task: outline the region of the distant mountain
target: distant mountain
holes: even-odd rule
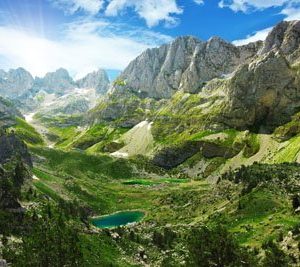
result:
[[[97,70],[99,71],[95,71],[86,75],[86,76],[81,79],[76,81],[77,86],[80,88],[95,89],[97,93],[101,94],[105,94],[108,91],[110,83],[108,76],[105,70],[101,69]]]
[[[37,77],[34,80],[29,72],[21,68],[15,70],[11,70],[7,72],[0,70],[0,95],[10,99],[14,102],[19,109],[26,113],[36,111],[41,108],[45,111],[52,113],[61,112],[69,114],[73,114],[82,113],[95,106],[97,98],[104,94],[108,91],[110,84],[108,76],[105,70],[100,69],[87,75],[83,78],[75,82],[66,69],[61,68],[53,72],[49,72],[43,78]],[[52,101],[49,102],[49,96]],[[56,97],[56,101],[52,100]]]
[[[72,78],[70,76],[67,70],[60,68],[54,72],[50,72],[46,74],[43,78],[37,78],[35,79],[33,87],[35,91],[39,91],[41,90],[45,91],[49,93],[63,94],[67,91],[72,89],[77,86],[76,85]]]
[[[60,68],[54,72],[50,72],[41,78],[36,76],[35,80],[29,72],[22,68],[17,69],[12,69],[7,72],[0,70],[0,95],[12,99],[18,99],[23,101],[34,97],[38,92],[43,91],[49,93],[53,93],[61,96],[62,95],[70,93],[70,91],[76,88],[95,89],[98,94],[101,95],[106,93],[110,85],[109,79],[105,70],[100,69],[87,75],[83,78],[75,82],[66,69]]]
[[[34,80],[32,76],[29,72],[22,68],[17,68],[19,69],[12,69],[7,72],[0,70],[0,95],[6,97],[13,98],[11,99],[17,98],[23,94],[30,89],[31,89],[34,83]]]

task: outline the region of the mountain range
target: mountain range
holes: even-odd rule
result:
[[[39,91],[44,91],[48,93],[54,93],[58,95],[62,95],[75,88],[83,88],[94,89],[100,94],[105,94],[109,87],[110,82],[105,70],[100,69],[87,75],[78,81],[74,81],[72,77],[70,77],[68,71],[62,68],[59,69],[54,72],[49,72],[42,78],[37,77],[33,78],[29,72],[22,68],[12,69],[7,72],[0,70],[0,94],[3,96],[14,99],[28,97],[29,94],[35,93]]]

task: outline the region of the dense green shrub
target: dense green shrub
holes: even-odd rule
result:
[[[189,253],[188,266],[206,267],[213,266],[221,267],[228,266],[254,266],[253,260],[250,260],[250,255],[243,249],[239,246],[237,242],[232,235],[228,232],[226,228],[220,225],[216,225],[209,227],[204,226],[197,228],[192,228],[188,236],[187,242]]]
[[[46,203],[41,209],[33,211],[26,219],[26,226],[27,230],[23,233],[21,238],[22,242],[12,247],[6,247],[3,254],[4,257],[15,266],[19,267],[37,267],[44,266],[42,267],[82,266],[82,256],[79,239],[78,231],[67,219],[65,215],[59,207]]]
[[[275,242],[270,240],[271,241],[268,241],[262,246],[265,251],[265,256],[262,264],[266,267],[274,266],[279,267],[285,267],[289,266],[289,260],[287,256],[279,247]]]

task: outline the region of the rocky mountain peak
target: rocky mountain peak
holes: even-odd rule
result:
[[[91,88],[95,89],[97,93],[101,94],[105,94],[108,91],[110,82],[107,74],[105,70],[101,69],[98,70],[88,74],[84,77],[76,82],[77,86],[80,88]]]
[[[11,98],[16,98],[18,97],[28,90],[33,86],[34,80],[32,76],[29,72],[22,68],[17,68],[19,69],[10,69],[7,73],[3,70],[1,70],[0,75],[0,95]]]
[[[281,51],[285,56],[286,55],[289,61],[293,62],[299,58],[300,52],[300,21],[283,21],[275,26],[268,35],[264,43],[264,45],[261,51],[261,54],[267,53],[273,49]]]
[[[64,92],[73,88],[76,86],[74,81],[73,80],[70,76],[67,70],[60,68],[54,72],[50,72],[46,74],[44,78],[36,78],[33,88],[37,91],[43,90],[49,93],[63,94]]]
[[[215,44],[224,44],[224,43],[228,44],[229,43],[225,41],[225,40],[218,36],[214,36],[210,38],[209,38],[207,42],[208,45]]]
[[[55,72],[50,72],[46,73],[46,74],[43,79],[47,80],[56,79],[62,79],[70,81],[72,81],[72,79],[69,74],[69,73],[66,69],[62,68],[57,69]]]
[[[54,77],[54,75],[58,77],[70,78],[71,80],[71,78],[68,71],[67,70],[63,68],[60,68],[58,69],[54,72],[50,73],[52,72],[46,74],[46,77],[49,76],[53,75]]]
[[[120,76],[119,79],[126,81],[126,87],[145,96],[159,99],[166,98],[170,98],[177,90],[193,93],[200,91],[204,84],[211,79],[219,77],[232,72],[242,63],[248,59],[256,55],[259,46],[255,46],[239,48],[225,41],[218,37],[214,37],[205,42],[191,36],[185,36],[177,38],[169,44],[156,48],[147,50],[129,64],[129,65]],[[115,90],[122,90],[120,87]]]

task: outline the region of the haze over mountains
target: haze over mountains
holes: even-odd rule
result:
[[[30,92],[35,93],[39,91],[44,91],[48,93],[54,93],[58,95],[61,95],[72,89],[77,88],[94,88],[97,92],[101,94],[105,93],[108,89],[109,85],[109,79],[105,71],[101,69],[92,73],[88,74],[80,80],[76,81],[69,75],[68,71],[62,68],[59,69],[54,72],[47,73],[42,79],[38,77],[34,78],[32,76],[29,72],[22,68],[12,69],[7,72],[3,70],[0,71],[0,81],[1,87],[0,91],[1,95],[14,99],[22,97],[25,93],[25,95]]]

